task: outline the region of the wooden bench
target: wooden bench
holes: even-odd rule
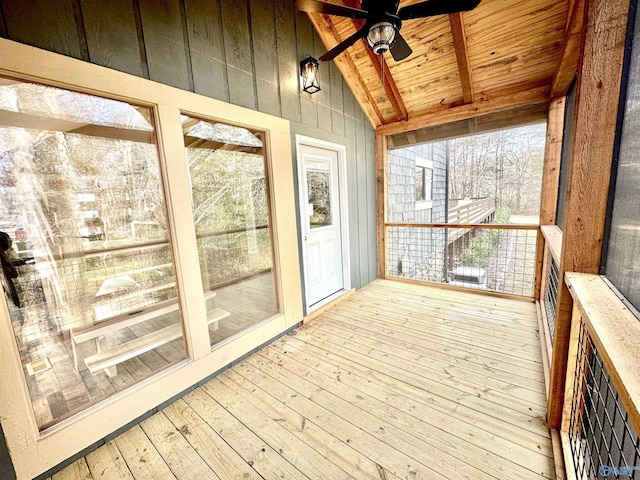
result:
[[[94,340],[97,353],[84,357],[83,362],[92,374],[105,370],[110,377],[117,375],[117,368],[118,364],[161,346],[181,337],[183,334],[181,321],[122,344],[111,346],[107,345],[105,336],[115,332],[178,310],[178,304],[176,299],[171,299],[157,304],[141,311],[135,311],[106,320],[86,328],[72,332],[72,346],[77,369],[79,364],[78,346],[85,342]],[[230,313],[217,307],[207,313],[207,324],[216,323],[230,315]],[[210,292],[205,295],[206,300],[214,297],[216,292]]]

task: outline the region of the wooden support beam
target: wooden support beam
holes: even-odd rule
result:
[[[556,214],[558,195],[559,179],[564,123],[565,97],[559,97],[551,100],[548,108],[546,139],[541,193],[540,220],[540,225],[554,225],[556,218]]]
[[[578,71],[582,52],[586,19],[586,6],[587,0],[575,0],[569,4],[568,16],[563,43],[563,48],[559,65],[554,76],[551,89],[551,96],[554,97],[565,95]]]
[[[565,220],[560,268],[560,278],[564,279],[565,272],[598,273],[604,236],[613,151],[614,147],[629,8],[629,0],[589,0],[587,8],[587,20],[584,44],[584,52],[578,80],[572,151],[569,168],[569,179],[565,212]],[[551,370],[551,380],[548,410],[548,420],[550,428],[559,428],[561,424],[569,347],[573,304],[569,290],[563,280],[559,291]]]
[[[375,129],[383,123],[383,117],[376,103],[359,73],[348,51],[336,57],[334,61],[346,82],[353,92],[355,97]],[[327,48],[331,48],[341,41],[333,23],[327,15],[307,14],[316,31]]]
[[[529,89],[491,98],[487,97],[477,99],[474,103],[446,108],[437,108],[432,111],[413,117],[406,121],[395,122],[377,127],[377,133],[391,135],[447,123],[511,109],[547,102],[549,98],[548,94],[549,90],[547,86],[538,86]]]
[[[514,109],[455,122],[402,133],[388,137],[389,148],[395,148],[419,144],[429,143],[445,139],[464,137],[476,133],[483,133],[537,123],[546,122],[548,106],[546,102],[518,109]]]
[[[408,120],[408,113],[406,107],[385,59],[382,55],[377,55],[370,50],[366,38],[363,38],[362,41],[373,66],[376,70],[378,76],[385,90],[386,95],[393,107],[397,115],[396,121]],[[361,4],[360,0],[343,0],[344,5],[353,8],[361,9]],[[352,21],[355,31],[359,30],[365,25],[365,21],[361,19],[353,19]]]
[[[449,18],[454,44],[463,96],[465,104],[473,103],[474,99],[474,93],[467,45],[467,41],[462,12],[449,14]]]
[[[387,180],[386,171],[388,152],[387,137],[382,134],[376,134],[375,156],[376,160],[376,216],[377,234],[378,270],[377,274],[378,278],[386,278],[386,231],[385,224],[387,217],[387,201],[386,196]]]

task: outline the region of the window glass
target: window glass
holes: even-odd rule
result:
[[[0,221],[0,250],[3,270],[2,283],[38,426],[42,429],[186,357],[176,293],[176,283],[151,110],[121,102],[37,84],[0,79]]]
[[[331,202],[331,173],[329,164],[318,161],[312,161],[307,163],[305,169],[308,194],[309,215],[310,229],[332,225]]]
[[[640,44],[640,15],[636,21],[624,116],[611,221],[607,249],[605,274],[636,309],[640,309],[640,210],[637,205],[640,194]]]
[[[415,197],[416,201],[421,201],[425,200],[425,167],[416,167],[415,182]]]
[[[213,345],[262,321],[279,311],[274,280],[269,194],[264,141],[264,133],[217,122],[210,122],[183,116],[183,132],[191,184],[193,214],[196,230],[201,273],[207,305],[210,339]]]

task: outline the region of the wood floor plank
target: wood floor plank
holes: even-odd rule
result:
[[[319,322],[316,326],[316,334],[328,339],[333,338],[345,342],[353,342],[374,349],[382,354],[389,355],[394,355],[407,360],[421,363],[429,368],[436,369],[440,372],[451,374],[459,372],[459,378],[467,378],[486,386],[490,386],[487,381],[495,380],[519,387],[536,393],[541,396],[544,406],[546,402],[546,391],[543,379],[529,378],[508,373],[461,359],[455,358],[415,346],[411,348],[405,348],[397,344],[393,338],[388,339],[381,335],[366,334],[367,330],[361,329],[356,333],[347,329],[341,329],[339,324],[326,322]]]
[[[214,379],[202,386],[202,389],[214,398],[231,413],[237,417],[242,417],[243,423],[264,440],[271,447],[278,450],[279,454],[309,478],[320,478],[324,476],[333,479],[348,479],[352,477],[332,462],[295,436],[282,426],[280,422],[263,414],[250,402],[244,396],[239,394],[219,379]]]
[[[510,315],[499,315],[495,313],[486,313],[480,314],[476,312],[472,315],[459,309],[438,307],[420,304],[416,305],[404,303],[393,304],[397,307],[390,313],[403,314],[407,319],[422,320],[428,320],[430,324],[442,324],[451,325],[462,330],[467,330],[482,333],[500,331],[502,335],[508,338],[512,337],[530,339],[531,330],[538,327],[532,322],[521,323],[517,318]],[[357,313],[374,314],[390,305],[376,295],[368,297],[362,296],[341,306],[340,311],[348,310]]]
[[[546,431],[546,427],[544,423],[545,412],[535,413],[532,407],[517,405],[510,401],[497,402],[493,395],[489,395],[490,392],[480,391],[476,389],[469,391],[462,390],[448,383],[441,383],[394,366],[379,361],[375,358],[333,345],[322,345],[302,331],[295,336],[322,353],[330,353],[338,356],[344,361],[349,362],[351,368],[360,368],[375,376],[386,375],[396,378],[400,382],[415,388],[421,389],[444,398],[448,398],[457,403],[471,406],[478,411],[484,411],[493,415],[507,419],[514,424],[537,433],[542,429]]]
[[[377,416],[369,412],[315,384],[305,377],[282,365],[274,363],[259,355],[247,359],[247,363],[252,363],[264,373],[274,378],[281,378],[301,395],[326,408],[350,423],[368,433],[374,435],[396,450],[404,452],[415,461],[425,464],[437,472],[444,472],[448,469],[452,472],[456,472],[456,478],[493,478],[489,474],[464,461],[425,442],[423,438],[416,437],[406,431],[407,423],[401,427],[394,424],[391,419],[385,419],[383,415]],[[429,452],[428,458],[423,455],[425,451]]]
[[[219,476],[215,473],[189,444],[179,431],[161,411],[140,423],[141,427],[172,472],[180,480],[205,479],[219,480]]]
[[[399,478],[375,463],[347,444],[338,439],[306,417],[299,414],[253,384],[233,370],[228,370],[219,377],[220,381],[233,388],[236,394],[245,396],[258,408],[265,414],[275,419],[289,431],[313,448],[354,478],[361,479],[379,480],[381,473],[389,480],[398,480]]]
[[[265,479],[279,478],[288,479],[307,479],[305,475],[287,461],[281,457],[277,451],[272,448],[200,388],[191,392],[184,397],[187,404],[201,417],[250,465]]]
[[[506,362],[498,362],[488,357],[482,357],[462,351],[458,353],[447,353],[429,344],[424,344],[413,341],[408,336],[401,339],[390,336],[365,325],[350,323],[342,318],[332,317],[330,322],[318,322],[313,326],[346,339],[356,340],[360,338],[377,341],[387,346],[417,353],[429,359],[444,362],[454,362],[462,367],[473,371],[487,373],[516,382],[524,382],[525,386],[536,390],[545,388],[543,376],[539,375],[539,370],[518,368]]]
[[[53,475],[52,480],[90,480],[92,477],[86,462],[84,458],[82,458],[69,465],[59,472]]]
[[[407,412],[395,405],[377,399],[381,391],[365,383],[360,385],[357,389],[347,384],[347,380],[340,377],[326,375],[290,355],[283,354],[272,347],[258,353],[271,361],[274,365],[281,366],[359,409],[368,412],[383,421],[424,442],[432,453],[439,451],[452,456],[490,475],[499,476],[509,471],[509,478],[528,478],[533,471],[546,463],[546,469],[541,472],[545,478],[551,478],[554,467],[552,459],[532,450],[520,447],[510,442],[502,442],[493,436],[485,434],[480,430],[465,428],[465,425],[432,411],[415,411]],[[509,456],[516,461],[508,460]]]
[[[405,326],[402,320],[393,319],[392,314],[365,316],[348,315],[340,312],[334,312],[328,311],[327,315],[349,316],[360,319],[362,323],[367,323],[382,328],[387,327],[401,333],[405,333],[427,341],[441,342],[462,348],[468,349],[488,355],[495,353],[502,358],[506,358],[521,365],[530,367],[534,364],[541,364],[541,356],[532,346],[528,345],[512,344],[508,347],[493,340],[476,339],[472,336],[460,333],[454,328],[439,328],[427,329],[420,327]]]
[[[134,479],[115,443],[111,441],[86,456],[86,460],[92,476],[94,480]]]
[[[428,369],[409,361],[397,357],[391,358],[387,356],[375,357],[372,350],[354,343],[349,343],[347,347],[342,346],[341,342],[334,339],[330,341],[324,340],[315,334],[308,337],[308,342],[321,348],[338,353],[347,358],[353,359],[364,365],[373,366],[380,371],[396,372],[403,377],[418,384],[427,383],[437,391],[442,389],[442,386],[447,386],[456,390],[460,393],[470,394],[486,399],[499,406],[527,414],[533,412],[540,415],[544,415],[547,407],[540,402],[534,403],[521,398],[517,395],[512,394],[511,388],[495,389],[472,383],[460,378]]]
[[[456,290],[451,290],[434,286],[413,285],[396,281],[378,279],[363,287],[362,291],[374,291],[392,298],[410,295],[415,298],[421,298],[432,302],[439,301],[446,305],[457,307],[473,306],[491,311],[512,311],[525,316],[530,312],[534,302],[530,300],[523,301],[518,299],[500,298],[485,295],[481,292],[474,291],[464,292]]]
[[[254,358],[250,357],[236,366],[235,369],[248,380],[263,390],[268,392],[276,398],[299,413],[330,429],[333,435],[362,453],[382,467],[400,478],[423,479],[461,478],[450,476],[411,458],[404,450],[400,450],[388,445],[381,437],[379,432],[374,433],[368,432],[348,421],[289,386],[289,380],[284,378],[277,379],[261,372],[258,365],[253,363]]]
[[[138,425],[125,432],[116,438],[115,442],[127,465],[136,480],[174,479],[176,478],[140,426]]]
[[[489,415],[486,408],[476,409],[466,405],[407,384],[385,374],[375,372],[326,351],[317,350],[310,345],[301,345],[296,338],[283,340],[281,350],[287,351],[287,355],[297,358],[316,369],[357,387],[360,382],[379,389],[380,399],[404,406],[405,410],[410,411],[427,408],[488,432],[492,435],[506,439],[522,446],[550,456],[552,450],[547,429],[542,424],[535,432],[525,429],[507,417]]]
[[[216,432],[183,400],[178,400],[165,408],[163,412],[187,440],[193,448],[216,473],[222,480],[229,480],[240,478],[249,480],[262,478],[239,454],[228,445],[220,435]]]
[[[539,342],[537,346],[532,340],[522,341],[511,341],[511,339],[499,338],[499,335],[492,335],[485,332],[467,332],[461,329],[454,328],[452,324],[438,326],[427,322],[417,322],[411,319],[412,314],[406,316],[400,315],[395,312],[386,312],[382,315],[371,315],[359,316],[364,320],[380,323],[398,328],[421,336],[425,335],[436,336],[449,339],[462,344],[480,347],[493,352],[499,352],[511,356],[539,363]],[[328,312],[332,314],[343,314],[339,312]],[[532,339],[536,340],[535,332]],[[513,347],[517,347],[516,351]]]
[[[329,312],[322,318],[331,318],[331,323],[346,324],[353,328],[371,331],[375,334],[379,333],[385,336],[403,341],[410,345],[416,345],[430,349],[435,349],[447,355],[454,355],[461,358],[466,358],[471,355],[484,365],[503,366],[512,366],[521,375],[527,376],[541,371],[542,364],[531,360],[524,360],[471,345],[463,345],[459,342],[427,334],[419,335],[401,330],[392,325],[380,322],[371,321],[347,315],[341,315],[337,312]]]

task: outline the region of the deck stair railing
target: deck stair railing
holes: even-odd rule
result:
[[[574,301],[561,433],[566,467],[570,478],[587,479],[613,478],[618,479],[640,479],[640,443],[638,435],[640,422],[640,321],[624,304],[603,278],[596,275],[567,273],[566,280]]]
[[[478,224],[493,221],[496,211],[495,198],[491,197],[480,197],[482,198],[460,199],[450,199],[448,203],[447,219],[447,223],[454,224]],[[471,230],[464,228],[457,228],[448,231],[448,242],[452,243],[466,234]]]

